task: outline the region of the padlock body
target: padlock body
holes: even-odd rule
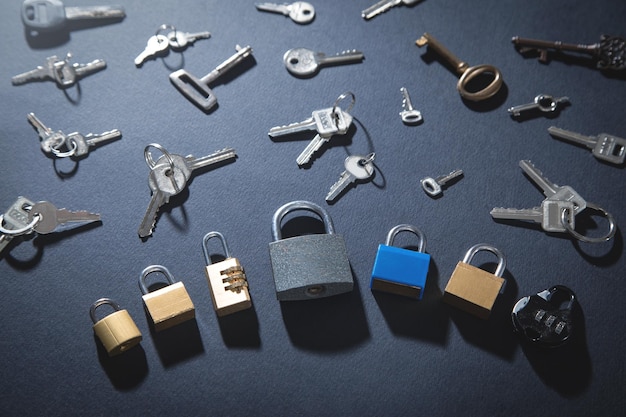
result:
[[[379,245],[377,254],[372,272],[370,286],[371,289],[404,296],[416,299],[422,299],[426,282],[430,260],[430,255],[420,252],[382,244]]]
[[[127,310],[119,310],[105,317],[94,324],[93,329],[95,333],[101,341],[109,356],[115,356],[125,351],[138,344],[142,339],[141,333],[132,319]]]
[[[490,314],[496,299],[504,283],[504,279],[486,271],[463,262],[459,262],[456,267],[444,291],[443,301],[451,305],[486,320]]]
[[[206,274],[211,294],[213,305],[217,315],[221,317],[227,315],[250,308],[252,305],[246,278],[245,274],[241,265],[237,258],[228,258],[223,261],[211,264],[206,267]]]
[[[272,267],[277,297],[279,301],[305,300],[330,296],[352,291],[353,287],[353,278],[343,237],[336,234],[313,234],[278,240],[270,243],[269,248]]]
[[[193,318],[195,317],[195,308],[182,282],[177,282],[147,294],[142,297],[146,311],[147,311],[153,323],[155,331],[161,331]]]

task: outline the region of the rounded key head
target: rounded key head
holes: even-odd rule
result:
[[[21,16],[23,24],[29,29],[33,31],[33,35],[43,32],[57,30],[63,27],[67,21],[65,13],[65,9],[62,2],[58,0],[25,0],[22,5]]]
[[[159,52],[164,51],[169,47],[169,42],[168,38],[164,35],[154,35],[149,38],[147,44],[146,51],[150,51],[153,55]]]
[[[288,71],[293,74],[302,76],[315,74],[319,68],[319,64],[316,60],[314,51],[304,48],[294,48],[289,50],[284,54],[283,59],[285,65]]]
[[[362,180],[370,178],[374,172],[374,168],[371,162],[366,162],[366,160],[363,156],[353,155],[346,158],[344,163],[346,171],[357,179]]]
[[[315,12],[314,8],[310,3],[298,1],[291,4],[290,9],[289,17],[294,21],[301,24],[305,24],[311,22],[315,16]]]
[[[430,177],[427,177],[421,180],[420,181],[422,187],[427,194],[433,197],[434,197],[442,193],[442,189],[439,183],[434,179]]]
[[[44,234],[52,232],[58,225],[57,216],[57,208],[53,204],[46,201],[42,201],[34,204],[29,212],[29,221],[33,220],[34,216],[38,214],[40,217],[40,221],[35,225],[34,230],[38,233]]]
[[[153,192],[158,190],[165,194],[172,196],[181,192],[185,187],[190,177],[191,173],[183,157],[175,154],[171,154],[173,164],[170,164],[167,158],[163,156],[156,161],[156,165],[152,169],[149,176],[149,186]]]

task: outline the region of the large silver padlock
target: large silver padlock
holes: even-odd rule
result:
[[[353,279],[344,240],[342,236],[335,234],[333,223],[328,213],[319,205],[306,201],[294,201],[284,205],[277,210],[273,216],[272,231],[273,242],[269,244],[270,255],[277,297],[279,301],[305,300],[330,296],[352,291],[353,287]],[[306,210],[317,214],[322,220],[325,226],[326,234],[312,234],[282,239],[281,223],[285,215],[295,210]]]

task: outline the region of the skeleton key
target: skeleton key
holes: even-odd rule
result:
[[[309,76],[317,73],[321,66],[330,65],[336,65],[350,63],[361,62],[364,58],[363,53],[355,50],[345,51],[332,56],[328,56],[321,52],[316,52],[306,48],[295,48],[289,50],[284,54],[283,59],[285,66],[290,73],[297,76]]]
[[[575,226],[574,202],[570,201],[554,201],[545,199],[539,207],[528,209],[496,208],[491,210],[490,215],[495,219],[528,221],[541,224],[542,229],[547,232],[568,232],[562,221],[563,211],[565,211],[568,224],[573,230]]]
[[[29,234],[33,232],[33,228],[39,220],[39,217],[29,222],[29,214],[28,212],[34,203],[25,197],[19,196],[18,198],[4,214],[0,216],[0,255],[15,236],[19,236],[25,234]]]
[[[375,158],[375,153],[371,153],[365,157],[356,155],[350,156],[347,157],[344,162],[345,169],[342,173],[339,180],[333,185],[325,199],[328,202],[332,202],[341,194],[349,188],[347,187],[358,180],[364,181],[370,179],[374,173],[374,166],[373,162]]]
[[[58,209],[51,203],[46,201],[42,201],[34,204],[30,210],[28,215],[29,221],[35,220],[38,216],[39,220],[34,227],[34,231],[40,234],[47,234],[52,232],[60,226],[73,222],[89,223],[101,220],[99,214],[82,211],[70,211],[66,209]]]
[[[552,126],[547,129],[550,134],[558,138],[575,143],[584,145],[591,150],[594,157],[618,165],[624,163],[626,156],[626,139],[603,133],[596,136],[587,136],[571,131],[565,130]]]
[[[283,14],[289,17],[295,22],[301,24],[306,24],[312,22],[315,16],[315,9],[311,4],[307,2],[298,1],[293,3],[286,3],[282,4],[265,2],[266,3],[259,3],[255,4],[257,10]]]
[[[404,110],[399,113],[403,122],[409,125],[416,124],[420,123],[423,119],[420,111],[416,110],[413,106],[408,91],[404,86],[400,90],[402,94],[403,98],[402,105]]]
[[[463,170],[457,169],[446,175],[440,176],[436,178],[428,177],[423,178],[420,183],[425,192],[432,197],[436,197],[442,193],[442,188],[446,183],[463,175]]]
[[[37,131],[40,138],[40,144],[41,148],[45,153],[49,154],[53,152],[53,149],[58,149],[66,142],[66,135],[61,131],[52,132],[52,129],[46,126],[36,117],[34,113],[30,113],[26,116],[28,120]]]
[[[431,48],[446,60],[452,67],[460,77],[457,86],[457,90],[463,98],[473,101],[479,101],[487,99],[495,95],[500,89],[503,83],[502,76],[498,68],[491,65],[486,65],[470,66],[456,57],[430,34],[424,33],[425,34],[416,41],[416,46],[421,47],[427,44]],[[490,84],[480,90],[471,93],[467,88],[472,80],[483,75],[492,75],[493,79]]]
[[[539,110],[543,112],[555,112],[558,108],[560,104],[565,104],[569,103],[569,97],[563,97],[555,98],[549,95],[541,94],[535,97],[533,102],[531,103],[515,106],[508,109],[508,112],[514,117],[520,116],[522,112],[530,110]]]
[[[193,44],[196,40],[203,39],[210,39],[211,33],[207,31],[199,32],[191,33],[193,32],[183,32],[176,30],[172,30],[174,31],[169,32],[167,36],[169,42],[169,46],[174,50],[179,51],[186,49],[188,46]]]
[[[85,136],[77,132],[69,134],[67,138],[68,147],[70,147],[70,156],[74,156],[78,158],[87,155],[92,147],[96,147],[106,142],[119,139],[121,136],[121,132],[117,129],[109,131],[100,134],[89,134]],[[52,153],[56,153],[55,148]]]
[[[361,15],[366,21],[378,15],[383,13],[392,8],[396,6],[404,4],[405,5],[411,6],[417,3],[422,0],[382,0],[377,3],[362,11]]]
[[[148,59],[166,55],[169,51],[169,42],[168,38],[164,35],[157,34],[150,37],[144,50],[135,58],[134,62],[137,67],[140,67]]]
[[[514,36],[511,40],[520,53],[525,53],[531,51],[537,51],[539,54],[539,60],[545,63],[548,59],[548,50],[577,52],[590,55],[597,60],[597,68],[603,70],[622,70],[626,69],[626,41],[622,38],[615,36],[602,35],[599,43],[588,45],[538,40]]]
[[[56,56],[48,57],[44,66],[39,66],[35,69],[12,77],[12,85],[21,85],[29,82],[50,80],[55,81],[60,88],[67,88],[73,85],[80,79],[95,72],[106,68],[106,62],[100,58],[86,64],[77,64],[79,63],[70,64],[71,53],[68,53],[65,59],[61,59]]]

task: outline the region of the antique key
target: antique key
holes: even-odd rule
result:
[[[281,4],[267,2],[254,4],[257,10],[276,13],[280,13],[290,18],[295,22],[301,24],[306,24],[312,22],[315,16],[314,6],[307,2],[299,1],[295,1],[297,2]]]
[[[30,113],[26,116],[28,120],[37,131],[40,138],[40,144],[42,151],[48,154],[52,153],[52,149],[58,149],[65,143],[67,136],[61,131],[54,131],[45,125],[36,117],[34,113]]]
[[[361,12],[361,16],[365,19],[368,20],[378,15],[383,13],[392,8],[399,5],[406,5],[411,6],[417,3],[422,0],[382,0],[366,9]]]
[[[458,178],[463,175],[463,171],[459,169],[453,171],[446,175],[440,176],[436,178],[426,177],[420,180],[420,183],[425,192],[431,197],[435,197],[443,193],[443,186],[448,183],[448,182]]]
[[[150,37],[144,50],[135,58],[134,62],[136,66],[140,67],[147,60],[158,56],[162,56],[167,55],[170,44],[168,39],[165,35],[157,34]]]
[[[454,69],[460,78],[457,84],[457,89],[463,98],[473,101],[479,101],[487,99],[495,95],[501,88],[503,81],[499,69],[491,65],[486,65],[470,66],[456,57],[430,34],[424,33],[425,34],[416,41],[416,46],[421,47],[427,44],[431,48],[445,59]],[[475,92],[470,92],[467,88],[471,81],[476,78],[488,74],[493,75],[493,80],[484,88]]]
[[[345,169],[342,173],[339,180],[331,187],[330,191],[325,198],[327,202],[332,202],[341,194],[348,189],[348,186],[360,180],[363,181],[368,180],[374,175],[374,166],[373,162],[375,158],[375,153],[371,153],[366,156],[351,155],[346,158],[344,162]]]
[[[402,94],[403,98],[402,104],[403,110],[399,113],[403,122],[409,125],[416,124],[420,123],[423,119],[420,111],[414,108],[408,91],[404,86],[400,90]]]
[[[623,163],[626,157],[626,139],[603,133],[596,136],[588,136],[552,126],[547,131],[553,136],[571,142],[583,145],[592,150],[593,157],[618,165]]]
[[[95,72],[106,68],[106,62],[100,58],[86,64],[70,63],[72,56],[69,52],[65,59],[61,59],[56,56],[47,57],[45,65],[39,66],[35,69],[12,77],[12,84],[16,86],[35,81],[55,81],[60,88],[67,88],[73,85],[80,79]]]
[[[507,110],[513,117],[518,117],[523,112],[531,110],[539,110],[546,113],[550,112],[554,112],[558,109],[560,104],[565,104],[569,103],[569,97],[563,97],[555,98],[549,95],[543,94],[538,94],[534,99],[532,103],[525,104],[512,107]]]
[[[511,39],[513,43],[520,53],[535,51],[539,52],[539,61],[544,63],[548,61],[548,50],[565,51],[576,52],[590,55],[597,60],[597,68],[603,70],[624,70],[626,67],[626,41],[622,38],[615,36],[602,35],[599,43],[589,45],[564,43],[559,41],[547,41],[524,38],[516,36]]]
[[[321,52],[316,52],[306,48],[294,48],[287,51],[283,57],[283,61],[288,71],[292,74],[298,76],[309,76],[317,73],[321,66],[345,64],[359,62],[363,60],[364,56],[362,52],[355,50],[344,51],[335,55],[329,56]]]
[[[174,50],[179,51],[186,49],[190,45],[192,45],[196,41],[202,39],[208,39],[211,37],[211,33],[207,31],[197,32],[183,32],[179,31],[174,28],[174,30],[168,33],[167,36],[169,42],[169,46]]]

